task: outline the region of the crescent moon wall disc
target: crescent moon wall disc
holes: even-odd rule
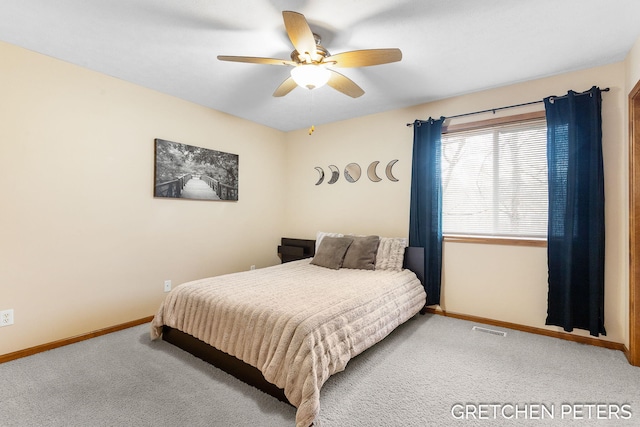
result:
[[[329,165],[329,169],[331,170],[332,174],[332,175],[329,181],[328,180],[328,184],[333,184],[338,181],[338,180],[340,176],[340,172],[336,165]]]
[[[382,180],[377,174],[376,169],[377,165],[381,162],[377,161],[373,161],[369,166],[367,170],[367,175],[370,180],[374,182],[378,182]]]
[[[319,175],[319,178],[315,185],[319,185],[323,182],[325,177],[324,170],[320,167],[315,167],[314,169],[318,171]]]
[[[393,174],[392,167],[398,162],[398,158],[388,163],[386,167],[386,175],[389,180],[395,182],[399,181]]]

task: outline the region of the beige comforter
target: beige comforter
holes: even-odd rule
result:
[[[412,317],[424,306],[426,297],[423,287],[412,272],[405,270],[398,272],[343,269],[333,270],[309,264],[308,259],[262,269],[198,280],[178,286],[168,295],[151,323],[151,338],[160,338],[163,324],[181,330],[259,369],[267,380],[283,389],[288,400],[297,407],[296,427],[309,427],[318,414],[320,389],[330,375],[343,370],[350,359],[381,340],[400,324]]]

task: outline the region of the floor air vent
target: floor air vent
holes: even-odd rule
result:
[[[500,336],[505,337],[506,337],[506,332],[495,330],[477,326],[472,326],[472,330],[486,333]]]

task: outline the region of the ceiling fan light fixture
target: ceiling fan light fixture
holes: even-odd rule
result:
[[[330,77],[330,71],[323,66],[314,64],[302,64],[295,67],[291,70],[291,76],[298,86],[310,89],[318,88],[324,86],[328,81]]]

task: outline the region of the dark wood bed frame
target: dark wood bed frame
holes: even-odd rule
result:
[[[282,389],[267,381],[258,369],[186,333],[164,325],[163,330],[163,340],[172,344],[205,361],[246,383],[290,405]],[[413,271],[424,286],[424,248],[410,247],[405,252],[404,267]],[[426,312],[424,308],[420,311],[421,315]]]

